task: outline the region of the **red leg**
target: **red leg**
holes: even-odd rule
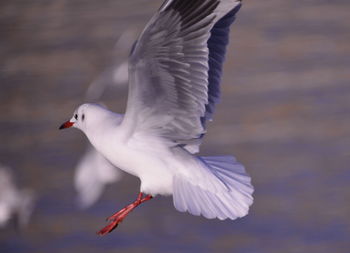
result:
[[[142,200],[143,193],[140,192],[138,195],[137,199],[132,203],[128,205],[122,209],[106,219],[108,221],[112,221],[116,219],[123,213],[134,206],[136,201],[137,202],[138,202]]]
[[[132,203],[125,207],[108,218],[106,219],[109,221],[111,221],[112,222],[97,233],[97,234],[102,235],[104,235],[111,232],[112,231],[117,227],[132,210],[142,203],[152,198],[152,196],[151,195],[147,195],[144,197],[143,198],[143,193],[140,192],[136,200]]]

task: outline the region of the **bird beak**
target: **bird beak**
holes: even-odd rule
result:
[[[59,130],[62,130],[63,129],[72,127],[74,124],[73,122],[68,121],[64,123],[59,127]]]

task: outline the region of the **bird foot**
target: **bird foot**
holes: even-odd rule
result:
[[[96,233],[101,236],[102,236],[111,232],[122,222],[127,215],[132,209],[127,212],[126,211],[122,213],[119,214],[119,217],[116,217],[112,219],[114,220],[109,220],[110,222],[110,224],[109,224],[99,231]],[[124,210],[123,208],[121,211]]]
[[[98,235],[102,236],[111,232],[118,226],[121,221],[122,220],[118,221],[120,220],[117,220],[113,221],[108,225],[104,227],[104,228],[97,232]]]
[[[110,224],[106,226],[97,233],[99,235],[104,235],[113,231],[124,219],[139,203],[135,201],[135,202],[122,209],[105,220],[110,221]]]
[[[113,231],[124,219],[133,209],[142,203],[152,198],[152,196],[148,195],[144,197],[142,193],[140,193],[135,201],[122,209],[106,219],[108,221],[110,221],[110,224],[106,226],[98,232],[97,233],[97,234],[102,236]]]

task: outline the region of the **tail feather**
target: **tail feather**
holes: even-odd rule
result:
[[[231,156],[219,156],[217,157],[201,157],[199,158],[212,174],[213,173],[223,184],[222,188],[215,192],[209,188],[206,189],[199,185],[196,185],[184,177],[179,175],[174,177],[174,191],[173,196],[174,204],[176,209],[183,212],[187,211],[194,215],[202,215],[209,219],[217,218],[223,220],[227,218],[232,219],[245,216],[248,212],[249,207],[253,202],[252,192],[254,191],[250,178],[245,171],[244,167]]]
[[[253,188],[251,184],[251,179],[246,173],[243,165],[239,163],[231,156],[218,156],[214,157],[209,157],[201,158],[208,164],[211,169],[214,169],[213,173],[231,189],[234,189],[238,191],[247,196],[250,196],[253,192]]]

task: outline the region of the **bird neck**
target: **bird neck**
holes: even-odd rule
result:
[[[120,127],[119,127],[123,119],[123,115],[114,113],[109,111],[106,111],[105,115],[97,120],[93,122],[86,128],[84,132],[87,137],[91,143],[95,148],[101,152],[107,143],[117,141],[119,131]]]

